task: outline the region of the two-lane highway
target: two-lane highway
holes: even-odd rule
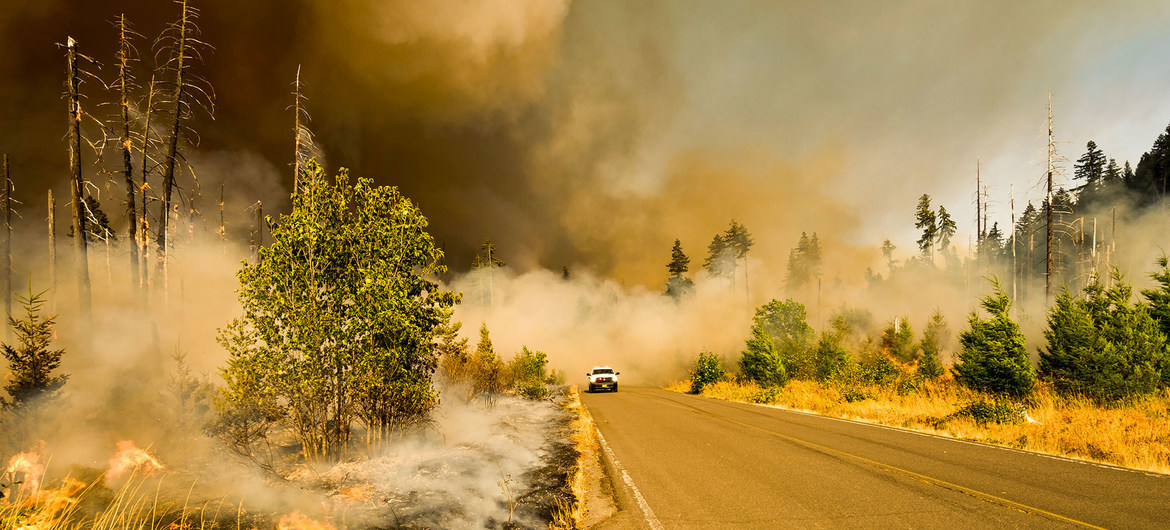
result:
[[[610,473],[623,508],[622,515],[608,526],[663,528],[955,527],[1027,527],[1094,526],[1114,528],[1170,527],[1170,477],[1097,465],[796,412],[696,397],[649,388],[623,387],[618,394],[584,394],[583,400],[597,425],[610,459]]]

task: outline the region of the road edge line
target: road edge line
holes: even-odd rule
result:
[[[597,429],[597,436],[604,453],[605,453],[614,469],[619,472],[625,485],[631,490],[639,507],[642,511],[648,525],[654,530],[663,530],[665,528],[657,518],[652,509],[648,504],[628,473],[618,460],[599,429]]]

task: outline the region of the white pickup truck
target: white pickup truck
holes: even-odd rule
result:
[[[618,376],[621,372],[615,372],[610,366],[596,366],[587,374],[589,381],[588,392],[593,392],[604,389],[618,392]]]

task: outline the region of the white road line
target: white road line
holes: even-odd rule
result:
[[[633,491],[635,498],[645,517],[646,521],[653,530],[664,530],[664,527],[657,518],[628,473],[621,465],[598,428],[597,435],[600,443],[616,470],[620,473],[625,484]]]

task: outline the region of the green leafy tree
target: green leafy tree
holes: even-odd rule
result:
[[[48,402],[58,397],[62,387],[66,382],[69,376],[55,373],[60,367],[64,350],[50,348],[53,341],[56,315],[44,316],[44,292],[34,294],[30,289],[27,295],[16,295],[25,312],[24,318],[18,319],[12,315],[8,315],[8,321],[16,336],[17,344],[4,343],[0,349],[8,363],[10,374],[3,389],[10,396],[6,399],[0,396],[0,408],[22,413],[35,404]]]
[[[931,207],[931,199],[929,195],[925,194],[920,197],[917,207],[915,218],[916,220],[915,227],[922,231],[922,235],[917,242],[920,251],[924,259],[933,265],[933,249],[938,236],[937,216]]]
[[[883,332],[881,339],[881,346],[891,355],[903,363],[908,363],[917,359],[919,354],[918,344],[914,343],[914,332],[907,318],[894,318]]]
[[[526,346],[522,346],[521,352],[517,353],[509,367],[511,378],[514,383],[517,394],[529,399],[543,399],[548,397],[551,393],[546,384],[547,376],[546,368],[547,364],[547,354],[534,350],[529,350]]]
[[[1161,370],[1166,361],[1166,337],[1145,305],[1131,303],[1132,286],[1114,269],[1112,285],[1106,287],[1096,280],[1084,288],[1084,296],[1075,298],[1065,289],[1058,297],[1048,316],[1048,327],[1045,331],[1048,347],[1040,352],[1039,374],[1042,380],[1050,381],[1058,392],[1067,395],[1082,395],[1101,403],[1114,403],[1134,396],[1152,393],[1160,387],[1163,376]]]
[[[788,376],[784,361],[771,336],[762,325],[758,324],[752,327],[752,338],[746,341],[746,349],[742,353],[739,363],[740,374],[744,379],[755,382],[762,386],[782,386],[787,382]]]
[[[670,276],[667,281],[666,290],[666,294],[677,300],[693,291],[694,281],[684,275],[688,272],[689,268],[690,259],[683,251],[680,240],[676,239],[672,248],[671,257],[671,261],[666,265]]]
[[[816,346],[815,355],[815,376],[818,381],[827,381],[848,368],[852,360],[849,353],[842,345],[844,334],[839,330],[830,330],[823,333]]]
[[[1018,325],[1009,315],[1011,301],[997,280],[992,279],[993,293],[983,298],[981,304],[990,318],[980,318],[977,312],[973,311],[968,320],[970,328],[960,333],[959,341],[961,347],[957,361],[952,369],[958,382],[967,388],[992,394],[998,397],[1021,398],[1031,393],[1035,383],[1035,373],[1025,347],[1025,339]]]
[[[256,374],[261,392],[281,403],[308,459],[337,454],[348,443],[353,424],[360,418],[369,444],[386,438],[391,432],[426,420],[438,397],[430,381],[436,366],[435,330],[445,322],[458,296],[441,288],[431,277],[443,273],[442,252],[427,231],[428,221],[413,203],[401,195],[396,188],[376,186],[367,178],[351,183],[346,170],[330,180],[312,159],[305,166],[313,176],[302,180],[311,184],[293,198],[293,210],[278,221],[267,219],[273,244],[260,250],[257,264],[244,263],[238,274],[243,316],[231,322],[219,335],[230,356],[224,377],[229,387],[225,395],[239,394],[237,371]]]
[[[815,377],[814,353],[813,348],[816,337],[815,332],[806,320],[806,311],[804,305],[791,299],[780,301],[774,299],[757,309],[753,321],[753,335],[757,328],[767,334],[783,361],[787,376],[800,379],[811,379]]]
[[[702,351],[695,364],[690,376],[691,387],[690,392],[693,394],[700,394],[704,386],[724,380],[726,376],[720,359],[714,354],[708,351]]]
[[[941,360],[941,355],[944,345],[950,341],[950,332],[940,308],[936,308],[924,330],[922,339],[920,343],[921,357],[919,363],[918,371],[924,378],[932,380],[937,379],[943,375],[944,369]]]

